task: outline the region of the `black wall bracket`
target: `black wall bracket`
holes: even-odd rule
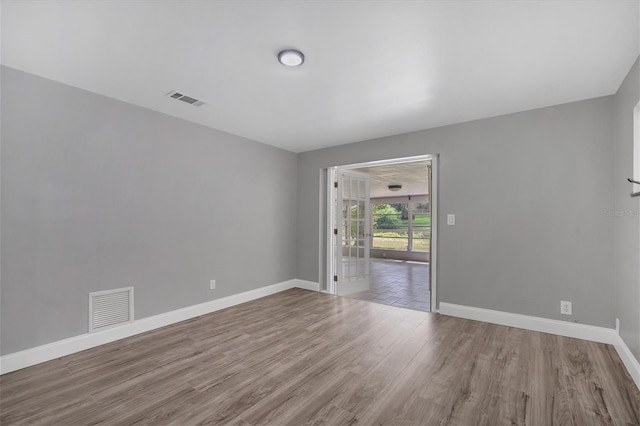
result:
[[[640,196],[640,192],[633,192],[629,195],[631,195],[631,197],[635,197]],[[629,178],[630,179],[627,179],[629,182],[640,185],[640,182],[638,181],[633,180]]]

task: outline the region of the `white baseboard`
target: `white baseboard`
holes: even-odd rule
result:
[[[573,323],[499,311],[440,302],[439,309],[440,314],[480,321],[558,335],[609,344],[613,345],[635,383],[640,389],[640,364],[615,329]]]
[[[99,332],[80,335],[21,351],[5,355],[0,358],[0,374],[6,373],[41,363],[104,344],[145,332],[233,306],[296,287],[318,291],[318,284],[303,280],[293,279],[241,293],[141,319],[124,325]]]
[[[294,279],[294,284],[293,286],[298,288],[315,291],[319,291],[319,283],[300,279]]]
[[[640,389],[640,363],[634,356],[631,351],[621,337],[616,333],[614,337],[614,341],[613,345],[635,383]]]
[[[293,279],[287,281],[196,305],[141,319],[122,326],[91,334],[84,334],[0,357],[0,374],[4,374],[124,338],[247,302],[295,287],[319,292],[319,284],[307,280]],[[529,316],[441,302],[439,313],[464,318],[588,340],[610,344],[614,346],[636,384],[640,389],[640,364],[620,336],[612,329],[591,326]]]
[[[607,328],[575,323],[505,312],[448,303],[444,302],[440,302],[439,307],[439,313],[446,315],[525,329],[598,342],[602,343],[613,344],[616,330]]]

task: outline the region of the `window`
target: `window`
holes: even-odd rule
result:
[[[379,249],[415,251],[429,251],[430,245],[431,223],[431,217],[429,209],[429,203],[423,202],[387,203],[374,202],[372,204],[372,213],[373,217],[372,224],[373,229],[372,236],[372,248]]]
[[[415,251],[429,251],[430,246],[431,226],[431,217],[428,203],[412,203],[412,249]]]
[[[378,204],[372,203],[373,221],[372,220],[373,229],[372,236],[373,234],[372,248],[404,250],[408,250],[408,204]]]

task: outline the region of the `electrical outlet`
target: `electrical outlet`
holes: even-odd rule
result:
[[[568,301],[561,301],[560,313],[564,315],[572,315],[572,302]]]
[[[214,279],[212,280],[210,280],[210,290],[214,290],[216,287],[216,280]]]
[[[447,225],[451,225],[449,226],[455,225],[455,214],[447,214]]]

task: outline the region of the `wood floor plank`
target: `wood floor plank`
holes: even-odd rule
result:
[[[579,425],[584,424],[594,424],[613,425],[613,420],[606,402],[604,399],[602,386],[592,381],[577,377],[567,376],[567,380],[575,423]]]
[[[307,425],[391,424],[396,425],[592,425],[640,425],[640,394],[612,346],[585,341],[339,297],[298,289],[294,289],[0,376],[0,425],[49,425],[130,424],[163,425],[220,424],[251,426],[267,424]]]
[[[393,424],[406,418],[405,414],[411,404],[419,399],[418,392],[419,385],[429,380],[431,375],[430,369],[424,364],[418,361],[412,360],[406,368],[384,389],[376,393],[375,398],[362,415],[358,416],[360,423],[367,424]]]
[[[580,378],[593,381],[599,381],[594,364],[596,360],[593,358],[594,350],[599,350],[599,348],[592,347],[582,344],[579,340],[566,337],[560,337],[560,348],[559,352],[562,357],[562,363],[566,374],[572,377]]]
[[[406,339],[402,344],[395,347],[388,356],[381,360],[379,364],[374,368],[366,372],[360,384],[353,392],[351,396],[347,399],[342,408],[359,416],[361,416],[371,409],[385,389],[392,384],[395,379],[407,368],[425,343],[415,339]]]
[[[333,405],[326,405],[305,423],[306,426],[322,426],[345,425],[351,425],[357,422],[356,416],[352,413]]]

